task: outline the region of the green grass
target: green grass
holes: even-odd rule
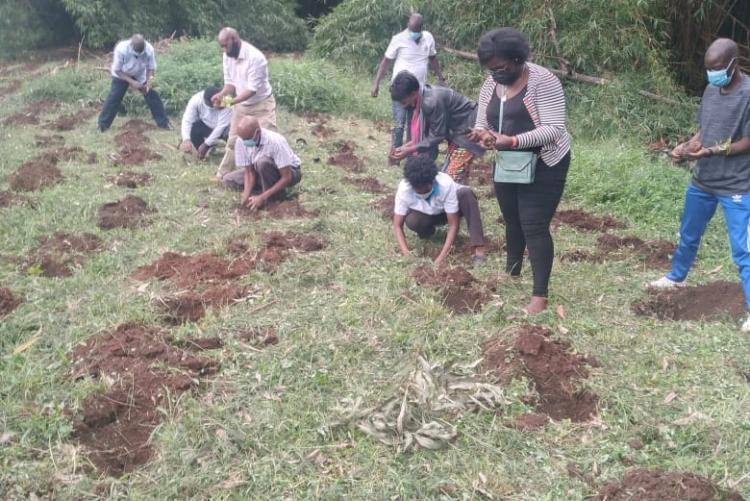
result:
[[[341,181],[347,173],[325,163],[335,140],[352,140],[367,164],[367,172],[394,189],[400,175],[384,163],[389,136],[353,114],[328,117],[337,136],[324,142],[314,137],[302,117],[281,109],[277,123],[293,144],[301,137],[304,178],[297,191],[304,206],[321,211],[318,219],[236,223],[231,211],[238,197],[208,184],[214,165],[186,161],[167,145],[177,144],[175,132],[148,132],[164,159],[143,168],[156,176],[153,185],[133,191],[158,209],[153,224],[142,229],[103,231],[96,226],[97,206],[124,197],[126,190],[107,185],[106,177],[119,171],[106,160],[114,148],[112,137],[124,119],[118,116],[111,134],[95,135],[93,118],[65,135],[66,143],[99,153],[100,164],[62,163],[66,183],[31,195],[36,206],[0,209],[0,283],[25,297],[25,303],[0,322],[0,431],[16,434],[0,448],[0,498],[28,499],[31,493],[56,499],[206,499],[441,499],[440,485],[455,484],[459,497],[478,498],[477,484],[497,498],[516,500],[587,499],[596,490],[567,475],[566,464],[573,461],[600,483],[623,474],[625,458],[640,466],[701,473],[750,497],[750,449],[749,388],[739,371],[750,371],[750,340],[733,321],[670,323],[633,316],[629,306],[643,296],[643,283],[660,275],[635,259],[601,264],[556,262],[550,300],[567,308],[567,318],[561,321],[552,310],[534,320],[556,331],[570,329],[565,337],[578,352],[595,356],[601,364],[583,384],[601,397],[600,417],[594,424],[552,423],[540,432],[522,433],[503,425],[525,409],[526,388],[518,383],[508,390],[509,406],[496,414],[468,414],[458,421],[459,438],[447,450],[400,453],[355,431],[324,433],[340,400],[360,396],[370,406],[393,394],[401,372],[423,354],[430,360],[475,361],[483,340],[523,320],[518,313],[531,289],[528,270],[520,282],[499,282],[497,296],[478,315],[454,316],[441,306],[435,291],[417,286],[410,274],[424,259],[398,257],[388,224],[368,204],[379,196],[362,193]],[[70,442],[71,417],[85,397],[100,388],[96,383],[72,380],[70,352],[76,344],[126,321],[159,322],[152,300],[168,287],[155,282],[143,291],[127,276],[165,251],[192,253],[222,250],[228,237],[248,232],[257,235],[272,228],[320,234],[330,243],[327,249],[286,261],[276,274],[253,273],[242,279],[259,290],[247,303],[211,313],[199,322],[170,330],[175,337],[219,335],[227,345],[211,355],[221,361],[222,371],[164,408],[165,420],[152,436],[157,453],[150,463],[121,479],[101,477],[87,466],[85,455]],[[688,173],[646,153],[636,140],[577,140],[564,205],[614,215],[629,225],[619,233],[675,240]],[[38,237],[57,230],[93,232],[106,242],[105,250],[93,256],[71,278],[55,279],[27,275],[9,257],[27,255]],[[737,281],[720,216],[709,228],[691,280],[698,283],[720,278]],[[33,143],[39,128],[3,128],[4,155],[0,159],[0,180],[39,152]],[[249,350],[234,337],[238,329],[276,324],[281,343],[260,352]],[[596,236],[561,227],[555,234],[557,255],[594,245]],[[494,222],[499,211],[493,199],[481,199],[486,233],[497,239],[504,230]],[[488,280],[502,269],[502,256],[494,254],[476,276]],[[3,116],[22,106],[20,95],[3,98]],[[367,83],[339,83],[341,91],[361,95]],[[305,459],[318,448],[328,461],[320,467]],[[640,438],[646,446],[637,452],[626,445],[629,439]],[[695,412],[703,416],[684,426],[674,422]],[[294,62],[272,62],[272,68],[291,72]],[[252,315],[251,308],[275,300],[276,305]],[[15,356],[12,351],[33,338],[37,343]],[[207,197],[209,209],[196,210],[197,202]]]

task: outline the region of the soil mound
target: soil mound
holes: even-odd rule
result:
[[[576,384],[589,375],[585,366],[589,362],[584,358],[571,352],[569,343],[562,341],[550,341],[551,331],[540,326],[526,325],[515,329],[512,336],[500,335],[489,339],[483,343],[484,369],[502,380],[508,381],[519,376],[525,376],[530,379],[538,395],[537,412],[543,413],[556,420],[569,419],[574,422],[588,421],[596,412],[598,397],[589,391],[576,389]]]
[[[671,320],[675,321],[688,320],[692,321],[705,320],[713,320],[728,316],[737,319],[742,319],[748,314],[744,299],[744,292],[741,284],[724,281],[718,281],[703,285],[669,290],[662,290],[650,289],[648,298],[632,307],[634,313],[641,316],[650,316],[662,320]]]
[[[391,220],[393,217],[395,202],[395,195],[389,195],[370,204],[376,209],[380,211],[382,219]]]
[[[100,471],[115,477],[131,471],[149,460],[152,454],[151,435],[164,416],[159,408],[176,396],[194,386],[196,378],[218,371],[218,364],[212,360],[195,356],[170,344],[172,340],[153,328],[130,324],[117,326],[113,333],[90,338],[86,343],[75,348],[72,354],[77,378],[89,376],[107,381],[114,381],[105,393],[93,395],[85,400],[74,424],[74,436],[86,449],[92,461]]]
[[[49,136],[41,135],[34,135],[36,147],[59,147],[65,145],[65,140],[64,136],[58,134],[54,134]]]
[[[49,100],[42,100],[28,104],[24,109],[9,116],[3,121],[3,125],[8,126],[16,125],[20,126],[27,125],[37,125],[40,123],[39,119],[39,115],[52,111],[60,107],[60,103]]]
[[[0,287],[0,318],[7,315],[17,308],[23,301],[15,296],[8,288]]]
[[[544,427],[548,420],[548,416],[544,414],[529,413],[516,417],[510,426],[523,431],[528,431],[540,429]]]
[[[351,177],[346,177],[343,181],[358,188],[362,190],[362,191],[379,194],[380,193],[384,193],[388,191],[386,187],[378,180],[372,177],[359,178]]]
[[[84,155],[84,150],[78,146],[64,147],[64,146],[46,152],[39,157],[41,159],[50,163],[55,164],[61,161],[69,161],[79,159]]]
[[[75,113],[64,115],[47,124],[50,127],[55,130],[62,131],[69,131],[74,129],[83,122],[84,122],[96,114],[97,110],[93,108],[85,108]]]
[[[4,208],[16,205],[26,204],[30,203],[30,199],[24,196],[18,195],[10,191],[0,191],[0,208]]]
[[[631,500],[648,501],[678,500],[689,501],[743,501],[742,496],[735,492],[725,492],[705,477],[690,473],[683,473],[667,472],[660,470],[650,470],[638,468],[628,471],[620,482],[611,482],[605,485],[594,499],[598,501],[627,501]]]
[[[355,147],[351,142],[342,142],[332,156],[329,157],[328,164],[341,167],[351,172],[359,173],[364,171],[364,162],[354,153]]]
[[[264,234],[263,239],[266,249],[276,249],[284,251],[293,250],[304,252],[311,252],[321,250],[326,247],[326,242],[322,238],[311,235],[305,235],[289,231],[285,233],[273,231]]]
[[[128,131],[133,131],[141,133],[151,130],[156,130],[156,126],[141,119],[130,119],[125,123],[121,126],[121,130]]]
[[[163,159],[158,153],[152,151],[147,145],[152,141],[142,132],[155,128],[139,119],[133,119],[126,123],[122,128],[122,132],[116,135],[114,139],[116,144],[121,148],[115,159],[115,164],[126,165],[141,165],[148,161]]]
[[[120,201],[102,205],[99,209],[99,219],[98,226],[103,229],[111,229],[120,227],[125,228],[134,228],[147,224],[148,220],[148,215],[156,211],[149,207],[144,200],[135,196],[129,195]]]
[[[17,191],[34,191],[60,183],[64,179],[61,171],[52,163],[46,160],[40,159],[35,159],[22,164],[14,174],[10,176],[9,183],[12,190]]]
[[[140,267],[130,276],[134,279],[141,281],[152,279],[164,280],[170,278],[179,288],[191,288],[203,282],[233,280],[249,272],[252,268],[243,260],[228,261],[214,254],[184,255],[167,251],[155,262],[150,265]]]
[[[279,340],[276,328],[272,326],[266,326],[262,327],[257,327],[238,333],[238,337],[242,340],[250,343],[256,346],[269,346],[278,344]]]
[[[39,245],[31,254],[25,265],[27,270],[37,268],[39,274],[49,277],[64,277],[72,275],[74,267],[81,266],[88,254],[101,250],[103,243],[96,235],[85,233],[81,234],[75,233],[55,232],[52,236],[38,237]]]
[[[188,322],[196,322],[205,316],[205,306],[200,295],[193,292],[189,292],[182,294],[158,299],[157,301],[163,314],[163,316],[167,323],[174,325],[179,325]]]
[[[609,216],[596,216],[579,209],[571,210],[559,210],[555,215],[553,219],[553,223],[569,225],[581,231],[594,232],[605,232],[612,229],[623,229],[625,225]]]
[[[122,148],[115,159],[115,164],[120,165],[132,166],[137,165],[142,165],[149,161],[154,161],[161,160],[163,157],[159,154],[145,147],[142,146],[138,148]]]
[[[317,210],[310,210],[306,209],[296,200],[283,200],[276,202],[269,202],[262,210],[252,211],[245,207],[238,207],[238,211],[239,215],[252,219],[259,219],[265,216],[275,219],[288,219],[297,218],[301,219],[318,217],[319,213]]]
[[[467,270],[459,266],[454,268],[442,267],[437,270],[431,267],[424,266],[417,269],[413,276],[419,285],[439,288],[444,305],[456,314],[460,314],[479,311],[483,305],[490,299],[489,293],[482,286]]]
[[[109,176],[107,180],[118,186],[134,189],[140,187],[150,184],[153,178],[151,174],[147,173],[141,173],[130,171],[125,171],[113,176]]]
[[[208,338],[188,338],[182,343],[186,349],[193,351],[204,351],[217,349],[222,348],[224,344],[221,338],[217,337],[210,337]]]
[[[564,259],[571,262],[586,261],[600,263],[609,260],[624,259],[631,255],[636,256],[644,260],[647,266],[654,268],[668,268],[671,264],[671,257],[675,250],[675,245],[664,240],[646,241],[634,236],[619,237],[611,234],[603,234],[597,240],[597,249],[593,252],[582,250],[573,251],[565,255]]]
[[[116,145],[122,148],[138,148],[150,143],[150,139],[138,130],[126,129],[114,136],[114,140]]]
[[[495,254],[500,254],[506,249],[506,245],[504,239],[497,240],[491,240],[485,236],[485,244],[484,248],[486,257]],[[461,263],[470,264],[473,256],[473,248],[468,240],[459,247],[455,258]]]

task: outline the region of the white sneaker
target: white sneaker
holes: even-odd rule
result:
[[[749,314],[747,318],[745,321],[742,325],[741,328],[741,332],[750,332],[750,316]]]
[[[686,286],[685,282],[677,282],[670,279],[666,276],[665,276],[657,280],[650,282],[649,285],[650,288],[667,290],[668,289],[680,288]]]

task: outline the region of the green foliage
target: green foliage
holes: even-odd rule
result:
[[[103,72],[87,68],[83,68],[77,71],[73,68],[66,68],[55,73],[45,75],[35,78],[24,85],[22,95],[26,101],[51,100],[67,103],[83,100],[102,98],[108,89],[109,76]]]
[[[188,0],[177,2],[170,0],[137,0],[126,2],[115,0],[61,0],[73,18],[79,30],[86,35],[88,45],[95,47],[105,47],[136,32],[140,32],[150,38],[168,36],[172,33],[213,37],[223,25],[233,25],[251,42],[263,49],[282,51],[302,50],[307,42],[307,29],[305,23],[294,15],[294,2],[287,0],[257,0],[250,2],[239,0]]]
[[[74,33],[72,22],[57,0],[3,0],[0,4],[0,58],[7,58],[12,57],[25,50],[41,47],[51,46],[66,42]]]

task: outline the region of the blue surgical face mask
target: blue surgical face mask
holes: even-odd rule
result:
[[[721,88],[726,87],[731,81],[734,74],[734,70],[731,75],[728,71],[735,59],[732,59],[727,67],[723,69],[717,70],[707,70],[707,78],[709,83],[714,86]]]
[[[253,148],[257,147],[258,143],[257,142],[255,139],[244,139],[243,142],[244,145],[249,148]]]
[[[436,182],[433,182],[433,183],[432,187],[430,191],[426,193],[419,193],[415,191],[414,192],[417,198],[427,201],[428,200],[435,194],[436,190]]]
[[[419,32],[409,31],[409,36],[412,40],[416,42],[417,41],[422,37],[422,33],[420,30]]]

